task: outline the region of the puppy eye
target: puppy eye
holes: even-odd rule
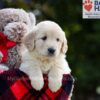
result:
[[[41,40],[46,40],[48,38],[45,36],[41,38],[43,39]]]
[[[60,40],[59,38],[56,39],[58,43]]]

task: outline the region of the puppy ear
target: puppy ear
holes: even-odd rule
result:
[[[64,36],[62,46],[61,51],[64,55],[66,53],[68,49],[67,40],[65,36],[65,33]]]
[[[23,42],[26,47],[27,47],[29,51],[33,51],[34,49],[34,41],[35,35],[34,34],[36,33],[31,32],[31,33],[27,35],[23,38]]]

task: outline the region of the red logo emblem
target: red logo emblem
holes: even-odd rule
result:
[[[90,0],[85,0],[85,3],[84,1],[83,6],[85,10],[90,11],[91,10],[93,5],[92,6],[92,1]]]

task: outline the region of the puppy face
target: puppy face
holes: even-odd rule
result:
[[[37,53],[39,55],[47,57],[56,57],[60,55],[61,53],[65,54],[67,50],[67,41],[65,37],[65,35],[61,28],[55,23],[50,21],[45,21],[41,22],[38,24],[37,25],[31,34],[27,35],[24,40],[24,42],[28,49],[32,52],[36,51],[34,52]]]

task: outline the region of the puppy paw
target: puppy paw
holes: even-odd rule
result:
[[[34,89],[38,91],[42,89],[44,85],[44,83],[43,79],[36,78],[38,79],[33,79],[31,80],[31,84]]]
[[[49,87],[52,92],[56,92],[60,89],[62,85],[62,81],[60,80],[53,79],[49,79]]]

